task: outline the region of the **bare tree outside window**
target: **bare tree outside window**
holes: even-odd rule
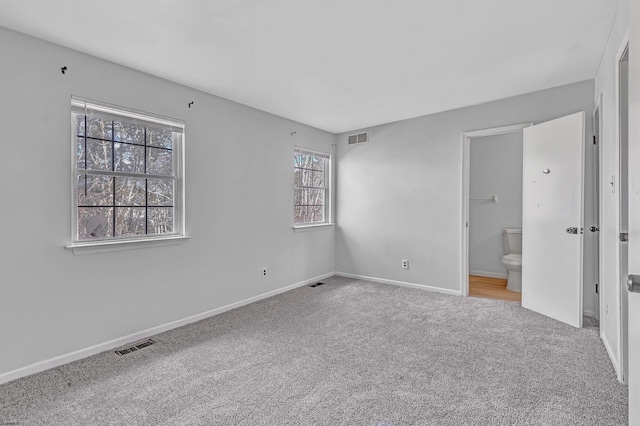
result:
[[[176,153],[174,144],[181,143],[183,128],[145,120],[138,115],[132,116],[125,111],[120,114],[112,109],[107,112],[90,108],[76,101],[72,103],[72,129],[74,137],[75,179],[74,197],[76,205],[76,219],[75,242],[121,238],[137,238],[156,235],[175,234],[178,230],[176,223]]]
[[[329,198],[329,191],[328,178],[330,170],[330,156],[327,154],[308,150],[301,148],[295,148],[294,153],[294,225],[320,224],[329,222],[328,204]]]

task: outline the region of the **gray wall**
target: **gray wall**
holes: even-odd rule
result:
[[[579,111],[586,111],[589,118],[592,114],[594,82],[590,80],[484,104],[364,129],[370,131],[370,143],[347,146],[348,132],[337,136],[337,202],[336,267],[339,272],[436,287],[460,292],[462,280],[462,133],[471,131],[528,122],[542,122]],[[592,235],[585,233],[585,280],[584,307],[587,314],[593,314],[594,285],[592,263]],[[592,181],[591,120],[587,120],[585,161],[586,167],[585,226],[591,226],[592,208]],[[409,259],[410,269],[401,269],[401,259]]]
[[[0,243],[0,374],[34,363],[194,315],[334,271],[334,228],[293,233],[292,153],[294,144],[330,153],[336,136],[324,132],[77,52],[0,28],[0,77],[1,81],[0,112],[3,118],[3,165],[0,169],[3,233]],[[180,245],[77,256],[63,247],[71,241],[71,163],[70,102],[71,94],[184,120],[186,124],[186,226],[191,239]],[[260,278],[263,265],[269,267],[269,278]],[[66,76],[60,73],[61,66],[69,67]]]
[[[522,144],[523,136],[522,131],[477,138],[472,138],[470,144],[470,198],[484,198],[494,194],[498,196],[498,202],[471,200],[469,206],[469,264],[470,274],[507,278],[507,272],[500,260],[504,254],[502,238],[502,229],[507,228],[522,228],[522,176],[523,164],[522,159],[523,151]]]

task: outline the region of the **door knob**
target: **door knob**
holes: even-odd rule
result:
[[[598,232],[599,230],[599,228],[595,226],[591,226],[593,227],[590,227],[590,231],[593,232]]]
[[[620,233],[619,236],[619,240],[622,242],[628,242],[628,233]]]
[[[570,234],[578,234],[578,228],[576,227],[570,227],[566,229],[566,232]]]
[[[628,287],[628,291],[631,292],[640,293],[640,275],[628,275],[628,279],[627,281]]]

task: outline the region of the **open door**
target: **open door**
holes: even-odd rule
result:
[[[583,307],[582,263],[583,253],[583,195],[585,128],[585,112],[581,112],[523,129],[523,228],[522,267],[522,307],[577,327],[582,327]]]

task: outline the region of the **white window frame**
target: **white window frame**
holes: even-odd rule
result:
[[[73,250],[74,254],[82,254],[129,249],[159,245],[175,244],[190,237],[186,236],[185,216],[184,145],[185,141],[184,132],[185,126],[183,121],[160,116],[73,96],[71,100],[71,195],[71,244],[65,247]],[[147,234],[132,236],[118,237],[114,236],[89,240],[80,238],[78,228],[78,209],[77,176],[84,174],[97,176],[102,175],[124,177],[138,177],[172,179],[174,183],[173,198],[173,232],[160,234]],[[88,115],[95,114],[108,117],[121,118],[125,121],[172,128],[173,136],[171,145],[172,157],[172,175],[154,175],[142,173],[132,173],[120,171],[78,169],[77,164],[77,123],[73,116],[78,113]]]
[[[293,191],[293,229],[297,231],[302,230],[310,230],[329,226],[333,226],[332,215],[332,158],[331,154],[298,146],[294,146],[294,168]],[[324,222],[309,222],[295,223],[295,193],[297,188],[308,188],[296,184],[295,179],[295,156],[299,153],[314,155],[324,160],[324,187],[307,187],[314,189],[324,189]]]

